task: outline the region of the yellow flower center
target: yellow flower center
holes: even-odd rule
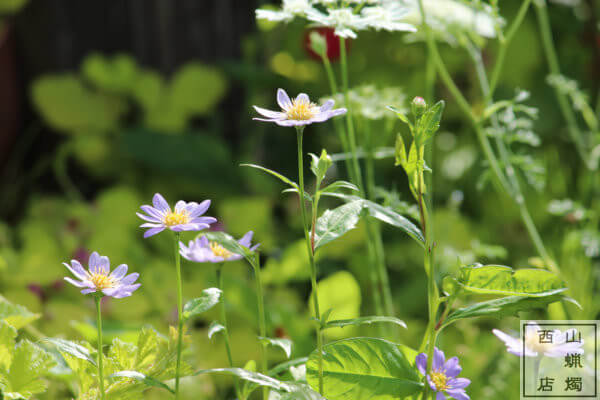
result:
[[[114,279],[107,275],[106,275],[99,273],[92,273],[89,278],[91,282],[95,285],[96,289],[100,290],[104,289],[111,288],[113,287],[115,283]]]
[[[210,248],[213,254],[217,257],[222,257],[223,259],[227,259],[233,255],[233,254],[217,243],[215,242],[210,242]]]
[[[286,112],[287,118],[293,120],[308,120],[312,118],[319,112],[319,108],[316,104],[309,102],[301,100],[292,100],[292,105]]]
[[[444,391],[448,389],[448,383],[447,385],[448,378],[444,373],[440,372],[432,372],[431,375],[431,380],[436,388],[437,391]]]
[[[187,213],[185,211],[181,212],[171,212],[165,215],[164,220],[165,225],[170,226],[185,224],[189,222],[189,218]]]

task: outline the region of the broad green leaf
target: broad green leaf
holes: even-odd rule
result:
[[[229,235],[223,232],[213,231],[215,232],[202,232],[197,236],[205,236],[209,241],[217,243],[230,252],[244,257],[249,260],[254,256],[254,252],[248,248],[240,244],[236,239]]]
[[[121,94],[128,94],[136,80],[138,73],[138,67],[136,61],[131,55],[123,54],[118,54],[111,57],[105,56],[99,53],[92,53],[85,58],[82,64],[82,73],[84,77],[98,88]]]
[[[260,386],[266,386],[278,390],[290,392],[294,390],[294,386],[286,382],[275,379],[260,373],[250,371],[240,368],[219,368],[215,369],[210,369],[197,371],[194,375],[209,374],[215,373],[233,375],[243,380],[257,384]]]
[[[4,374],[0,374],[0,387],[5,399],[19,399],[23,398],[28,399],[34,395],[46,391],[46,382],[41,378],[54,366],[55,362],[53,357],[38,346],[27,340],[23,340],[15,347],[14,352],[9,370]]]
[[[213,335],[214,335],[219,332],[227,330],[226,329],[224,325],[223,325],[217,321],[212,321],[210,325],[209,326],[207,334],[208,334],[208,338],[211,339]]]
[[[335,320],[327,321],[322,329],[327,329],[336,327],[340,327],[360,325],[376,323],[382,322],[391,323],[407,328],[406,323],[399,319],[394,317],[380,316],[368,316],[366,317],[362,317],[350,319],[340,320]]]
[[[458,320],[462,319],[478,317],[490,317],[499,318],[509,316],[518,316],[520,311],[527,311],[533,309],[545,308],[549,304],[562,300],[571,302],[578,305],[575,301],[561,294],[553,294],[543,297],[511,296],[478,303],[458,309],[450,313],[442,326],[444,327]]]
[[[372,338],[351,338],[330,343],[324,346],[323,382],[324,386],[323,396],[330,400],[394,400],[412,395],[422,389],[421,378],[404,355],[397,344],[382,339]],[[307,363],[307,381],[314,390],[318,388],[318,359],[316,351],[311,354]]]
[[[85,360],[91,363],[91,364],[96,365],[96,358],[92,356],[89,350],[85,347],[75,342],[69,341],[64,339],[56,338],[46,338],[42,340],[55,346],[61,353],[65,353],[82,360]]]
[[[333,193],[337,192],[343,189],[347,189],[353,191],[359,191],[358,187],[355,185],[351,183],[346,181],[340,180],[341,181],[336,181],[330,184],[324,188],[319,190],[322,193],[326,192]]]
[[[240,166],[255,168],[261,170],[270,174],[276,177],[281,180],[281,181],[298,190],[298,185],[294,182],[281,174],[277,172],[258,165],[252,164],[241,164]]]
[[[8,370],[10,365],[12,361],[17,333],[17,330],[13,327],[4,322],[0,322],[0,370]]]
[[[281,348],[285,353],[287,358],[291,357],[292,349],[292,341],[289,339],[279,338],[275,338],[259,337],[259,339],[262,343]]]
[[[463,290],[474,293],[483,294],[500,295],[531,296],[531,297],[552,295],[566,290],[565,284],[560,277],[549,271],[538,269],[524,269],[514,270],[509,267],[497,265],[473,265],[461,267],[457,283]]]
[[[18,330],[36,320],[40,318],[41,314],[36,314],[31,312],[24,307],[20,305],[13,304],[4,298],[0,296],[0,320],[5,322],[13,327]]]
[[[222,291],[217,288],[209,288],[203,290],[201,296],[187,302],[184,307],[183,315],[183,319],[186,321],[195,316],[203,313],[207,311],[219,303]]]
[[[110,375],[110,377],[122,377],[136,380],[141,382],[150,387],[156,387],[164,389],[172,393],[172,394],[176,394],[174,390],[164,383],[158,380],[136,371],[120,371]]]
[[[351,319],[359,317],[362,298],[360,285],[352,274],[346,271],[341,271],[331,275],[326,278],[319,281],[317,285],[320,310],[326,310],[332,309],[331,314],[332,318],[341,319]],[[327,337],[336,339],[346,337],[354,333],[355,328],[351,326],[344,328],[335,328],[327,329],[324,333]],[[308,300],[308,306],[312,313],[314,312],[313,299],[312,293]],[[326,321],[329,317],[328,312],[326,311],[321,316]]]
[[[336,239],[355,228],[360,218],[360,214],[363,212],[364,204],[360,199],[343,205],[331,210],[327,210],[317,219],[315,227],[315,237],[314,246],[315,250],[324,245]]]

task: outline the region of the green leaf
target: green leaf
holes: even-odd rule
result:
[[[336,239],[355,228],[360,218],[360,215],[363,210],[364,206],[362,201],[358,200],[343,205],[331,210],[327,210],[317,219],[315,227],[315,237],[314,246],[315,250],[324,245]]]
[[[214,242],[220,245],[228,251],[235,254],[240,255],[244,257],[250,261],[255,253],[248,248],[240,244],[236,239],[229,235],[223,232],[216,232],[203,232],[198,235],[198,237],[205,236],[210,242]]]
[[[226,329],[226,327],[217,321],[212,321],[208,329],[208,338],[211,339],[213,335],[214,335],[219,332],[227,330]]]
[[[85,347],[77,343],[63,339],[57,338],[46,338],[42,340],[55,346],[61,353],[65,353],[70,355],[76,358],[87,361],[96,366],[96,359],[92,357],[90,351]]]
[[[243,380],[257,384],[260,386],[266,386],[276,390],[281,390],[289,392],[294,391],[294,386],[286,382],[284,382],[256,372],[252,372],[241,368],[219,368],[213,369],[201,370],[194,373],[195,376],[203,374],[212,374],[212,373],[233,375]]]
[[[563,300],[571,302],[577,305],[575,301],[561,294],[554,294],[542,297],[511,296],[478,303],[458,309],[450,313],[442,326],[445,327],[454,322],[461,319],[480,317],[490,317],[499,318],[509,316],[518,316],[520,311],[527,311],[533,309],[545,308],[549,304]]]
[[[290,358],[292,351],[292,342],[290,339],[276,338],[259,337],[259,339],[262,343],[281,348],[285,353],[287,358]]]
[[[417,134],[414,136],[418,147],[420,147],[432,139],[434,134],[439,128],[445,104],[443,100],[437,103],[426,111],[419,120],[416,127]]]
[[[398,133],[396,138],[395,151],[395,164],[396,166],[400,165],[404,167],[404,166],[407,162],[407,160],[406,147],[401,133]]]
[[[92,53],[85,58],[82,64],[82,73],[85,78],[99,88],[111,92],[122,94],[127,94],[130,92],[138,74],[138,67],[136,61],[132,56],[125,54],[118,54],[111,57],[105,56],[99,53]]]
[[[299,358],[287,361],[280,364],[279,364],[268,371],[268,375],[271,376],[275,376],[281,373],[285,372],[291,367],[295,367],[299,365],[305,364],[308,360],[308,357],[301,357],[303,358]],[[249,368],[244,368],[247,369]]]
[[[220,298],[222,291],[217,288],[209,288],[203,290],[201,297],[196,298],[187,302],[184,307],[183,314],[183,320],[186,321],[195,316],[203,313],[207,311],[219,303]]]
[[[394,106],[389,105],[387,108],[388,109],[396,114],[399,119],[403,122],[407,124],[412,130],[413,125],[412,124],[408,118],[404,113],[403,110],[400,109]]]
[[[40,318],[41,314],[36,314],[31,312],[21,305],[17,305],[13,304],[4,298],[0,296],[0,320],[5,322],[13,327],[18,330],[36,320]]]
[[[0,387],[5,399],[19,399],[23,398],[28,399],[34,395],[46,391],[46,384],[42,377],[55,365],[55,361],[53,357],[38,346],[27,340],[23,340],[16,345],[10,367],[7,372],[0,375]]]
[[[398,345],[385,340],[374,338],[351,338],[330,343],[324,346],[323,377],[323,396],[330,400],[394,400],[412,395],[422,389],[421,379],[404,355]],[[314,389],[318,388],[318,361],[317,352],[315,351],[310,355],[307,365],[307,380],[310,386]]]
[[[289,282],[306,281],[310,279],[310,263],[305,239],[300,239],[287,245],[279,257],[269,257],[262,271],[262,277],[265,284],[278,285],[282,285]]]
[[[281,174],[277,172],[261,166],[253,164],[240,164],[240,166],[247,167],[255,168],[261,170],[270,174],[276,177],[285,183],[299,191],[298,186],[296,183]]]
[[[391,323],[407,328],[406,323],[399,319],[394,317],[380,316],[368,316],[366,317],[362,317],[350,319],[340,320],[332,320],[326,322],[322,329],[326,329],[330,328],[360,325],[376,323],[380,322],[384,322]]]
[[[0,370],[8,370],[13,358],[14,348],[16,343],[15,341],[17,334],[17,330],[13,327],[4,322],[0,322]]]
[[[322,189],[320,189],[321,194],[322,193],[335,193],[343,189],[346,189],[354,191],[359,191],[358,187],[355,185],[349,182],[341,180],[334,182]]]
[[[175,391],[171,389],[168,385],[158,380],[136,371],[120,371],[110,375],[110,377],[122,377],[136,380],[141,382],[150,387],[156,387],[164,389],[175,395]]]
[[[469,265],[461,268],[457,282],[462,289],[468,292],[482,294],[500,295],[504,296],[509,295],[538,297],[552,295],[566,290],[565,284],[560,277],[549,271],[538,269],[524,269],[514,270],[510,267],[497,265]]]
[[[169,88],[170,99],[175,109],[183,110],[184,113],[189,114],[207,115],[222,99],[226,93],[227,87],[227,82],[225,76],[219,69],[196,62],[190,62],[181,67],[175,74]]]

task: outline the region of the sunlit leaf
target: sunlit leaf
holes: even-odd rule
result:
[[[61,353],[65,353],[77,358],[83,360],[87,361],[96,366],[96,359],[91,354],[89,350],[85,347],[75,342],[69,341],[64,339],[56,338],[45,338],[44,341],[50,343],[56,347]]]
[[[407,328],[406,323],[399,319],[394,317],[380,316],[368,316],[366,317],[362,317],[350,319],[340,320],[333,320],[327,321],[322,329],[326,329],[330,328],[352,326],[369,324],[376,323],[390,323],[398,325]]]
[[[122,377],[136,380],[141,382],[150,387],[158,387],[166,390],[174,394],[176,393],[170,387],[164,383],[153,378],[136,371],[119,371],[110,375],[112,377]]]
[[[356,227],[364,207],[363,202],[359,200],[342,205],[332,210],[327,210],[317,219],[315,227],[315,233],[314,248],[316,249],[338,238]]]
[[[259,337],[259,340],[265,344],[281,348],[285,353],[287,358],[291,357],[292,349],[292,341],[289,339],[279,338],[275,338]]]
[[[207,334],[209,339],[210,339],[217,333],[226,330],[225,326],[220,323],[217,321],[212,321],[210,325],[209,326]]]
[[[184,307],[183,318],[185,321],[195,316],[203,313],[207,311],[219,303],[222,291],[217,288],[209,288],[203,290],[201,296],[187,302]]]

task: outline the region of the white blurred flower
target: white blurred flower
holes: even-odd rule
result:
[[[281,10],[256,9],[256,19],[264,19],[276,22],[289,22],[297,16],[304,17],[309,11],[314,9],[310,0],[283,0]]]
[[[386,2],[381,5],[370,7],[365,7],[362,11],[362,15],[367,22],[369,26],[377,30],[396,31],[403,31],[416,32],[417,29],[411,24],[404,22],[404,19],[410,10],[399,3],[401,2]]]
[[[327,9],[327,15],[315,9],[306,12],[307,19],[320,25],[335,28],[335,33],[338,37],[349,38],[357,38],[356,31],[366,30],[369,26],[367,19],[360,15],[354,13],[352,8],[342,8],[338,9]]]
[[[350,104],[355,114],[367,119],[374,120],[379,120],[385,118],[396,119],[395,114],[389,112],[386,107],[391,105],[400,110],[407,112],[406,103],[406,96],[401,87],[387,87],[380,89],[373,85],[362,85],[351,89],[348,93]],[[321,99],[324,101],[332,97],[338,104],[345,104],[344,98],[343,94],[339,93],[331,97]]]

